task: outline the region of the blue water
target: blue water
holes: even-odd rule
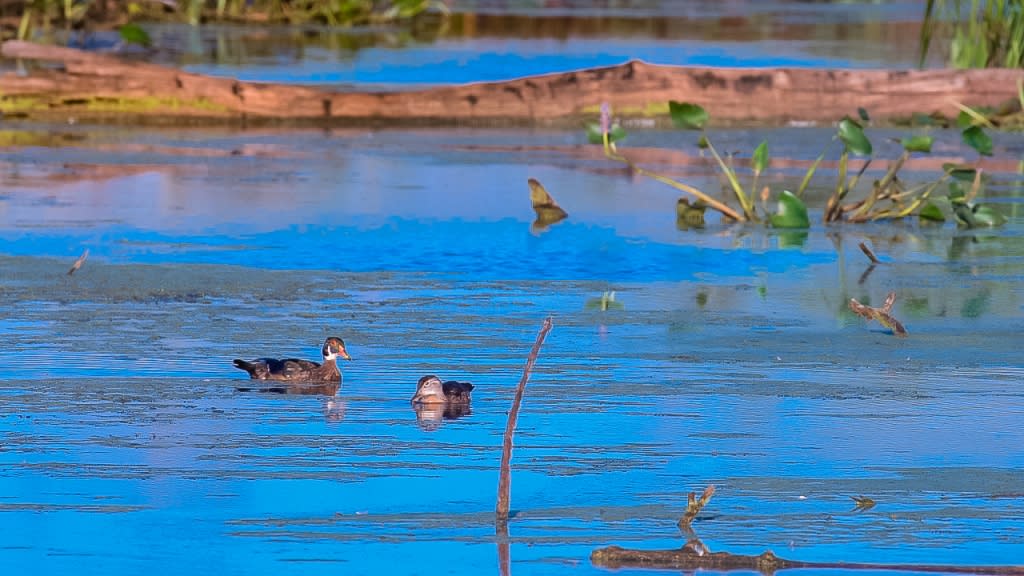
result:
[[[688,493],[714,483],[719,491],[693,527],[713,551],[775,554],[799,560],[1011,565],[1023,557],[1024,371],[1017,342],[1024,319],[1024,220],[1012,185],[994,189],[1011,223],[983,234],[912,225],[812,228],[805,237],[712,223],[704,231],[676,229],[673,192],[656,183],[612,172],[604,161],[579,156],[578,135],[554,132],[463,131],[445,137],[428,132],[194,132],[82,129],[87,138],[70,147],[14,149],[0,164],[0,367],[0,565],[6,573],[303,573],[476,574],[497,572],[499,560],[492,515],[506,414],[528,350],[545,315],[555,323],[525,394],[513,458],[510,572],[524,574],[607,573],[589,564],[594,547],[672,548],[683,543],[676,526]],[[343,336],[352,355],[337,397],[271,395],[236,391],[248,382],[230,359],[274,355],[314,358],[327,335]],[[427,372],[476,384],[471,412],[453,420],[409,405],[417,378]],[[845,311],[848,297],[879,304],[890,289],[899,293],[894,311],[911,333],[901,340]],[[527,177],[539,178],[571,216],[544,231],[531,229]],[[711,190],[716,180],[702,166],[681,167],[682,177]],[[856,244],[864,239],[888,262],[869,273]],[[613,289],[623,310],[594,311],[586,303]],[[878,506],[857,513],[851,495],[873,497]],[[73,277],[65,272],[85,247],[91,255]]]

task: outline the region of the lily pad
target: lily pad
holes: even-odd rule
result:
[[[982,155],[991,156],[993,147],[992,141],[988,134],[979,126],[971,126],[962,132],[963,141]]]
[[[867,156],[871,155],[873,150],[870,142],[864,133],[863,128],[860,124],[848,117],[845,118],[839,122],[838,135],[849,151],[857,155],[863,156]]]
[[[709,115],[704,108],[698,105],[690,103],[682,103],[675,101],[669,101],[669,111],[673,122],[676,127],[686,129],[702,129],[708,120]]]
[[[802,200],[791,192],[787,190],[782,192],[779,197],[777,213],[771,215],[770,220],[772,226],[776,228],[809,228],[810,223],[806,206]]]
[[[592,144],[603,144],[603,135],[599,123],[588,123],[586,127],[588,141]],[[613,124],[609,132],[609,142],[616,142],[625,138],[627,134],[620,124]]]
[[[907,152],[913,152],[930,153],[934,140],[932,136],[920,135],[902,139],[901,144]]]

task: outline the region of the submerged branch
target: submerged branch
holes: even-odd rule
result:
[[[852,311],[868,320],[875,320],[892,331],[895,336],[907,336],[907,332],[903,325],[894,317],[890,314],[896,296],[895,292],[890,292],[887,297],[884,304],[881,308],[876,308],[859,303],[856,299],[851,298],[849,306]]]

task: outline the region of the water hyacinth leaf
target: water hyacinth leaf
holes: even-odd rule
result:
[[[137,24],[133,23],[128,23],[118,28],[119,35],[124,42],[131,44],[135,44],[147,47],[151,46],[152,41],[148,33],[141,27]]]
[[[787,190],[782,192],[779,197],[777,212],[770,217],[771,225],[776,228],[786,228],[790,229],[809,228],[810,223],[806,206],[802,200],[791,192]]]
[[[923,220],[934,222],[945,222],[946,218],[941,209],[933,202],[929,202],[919,211],[919,217]]]
[[[920,135],[902,139],[901,143],[904,149],[908,152],[913,152],[930,153],[934,140],[932,136]]]
[[[588,123],[586,127],[588,141],[592,144],[603,144],[603,135],[599,123]],[[622,126],[618,124],[614,124],[608,132],[609,142],[613,143],[621,140],[626,137],[626,132]]]
[[[959,225],[969,228],[975,228],[979,226],[975,219],[972,209],[967,204],[961,203],[954,203],[952,206],[955,219]]]
[[[966,110],[961,110],[958,115],[956,120],[956,124],[957,128],[962,129],[968,128],[974,124],[974,120],[970,114]]]
[[[758,145],[753,154],[752,161],[752,166],[755,173],[760,174],[769,166],[768,142],[765,140]]]
[[[839,137],[850,152],[862,156],[867,156],[871,155],[873,150],[870,142],[864,133],[861,125],[846,116],[839,124],[838,133]]]
[[[982,204],[975,206],[973,210],[974,224],[978,226],[997,227],[1005,224],[1007,220],[1005,216],[994,207],[990,205]]]
[[[669,107],[670,115],[674,125],[679,128],[688,129],[702,129],[710,117],[703,107],[690,103],[682,103],[675,101],[669,101]]]
[[[858,116],[862,122],[870,122],[870,117],[866,109],[862,107],[858,107],[857,112],[858,112]]]
[[[991,156],[992,154],[993,144],[991,139],[985,131],[979,126],[973,126],[966,129],[962,132],[963,141],[982,155]]]
[[[952,163],[943,163],[943,171],[948,172],[953,179],[962,182],[973,182],[976,175],[976,171],[972,166]]]

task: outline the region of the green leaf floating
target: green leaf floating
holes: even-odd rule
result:
[[[708,120],[709,116],[705,109],[698,105],[690,103],[682,103],[675,101],[669,101],[669,112],[674,125],[679,128],[688,129],[702,129]]]
[[[151,46],[152,41],[148,33],[136,23],[128,23],[121,26],[118,31],[122,40],[127,43],[136,44],[147,47]]]
[[[974,207],[973,211],[974,221],[977,226],[997,227],[1005,224],[1007,220],[1005,216],[994,207],[990,205],[981,204]]]
[[[929,202],[919,211],[919,217],[923,220],[934,222],[944,222],[946,219],[941,209],[933,202]]]
[[[913,152],[930,153],[934,139],[930,136],[919,135],[907,138],[903,138],[901,141],[903,148],[908,152]]]
[[[980,126],[971,126],[962,132],[963,141],[982,155],[991,156],[992,154],[993,144],[991,139]]]
[[[975,177],[976,171],[972,166],[952,163],[945,163],[943,166],[943,170],[950,173],[951,177],[955,180],[963,182],[973,183]]]
[[[771,225],[776,228],[809,228],[810,223],[806,206],[801,199],[789,191],[784,191],[779,195],[778,206],[778,211],[770,217]]]
[[[838,135],[849,151],[857,155],[863,156],[867,156],[871,155],[873,150],[870,142],[864,133],[861,125],[847,116],[839,122]]]
[[[753,153],[752,162],[752,167],[755,173],[761,174],[769,165],[768,144],[766,140],[763,140],[758,146]]]
[[[592,144],[603,144],[603,135],[599,123],[588,123],[586,127],[588,141]],[[626,131],[618,124],[614,124],[609,131],[609,142],[616,142],[626,137]]]

